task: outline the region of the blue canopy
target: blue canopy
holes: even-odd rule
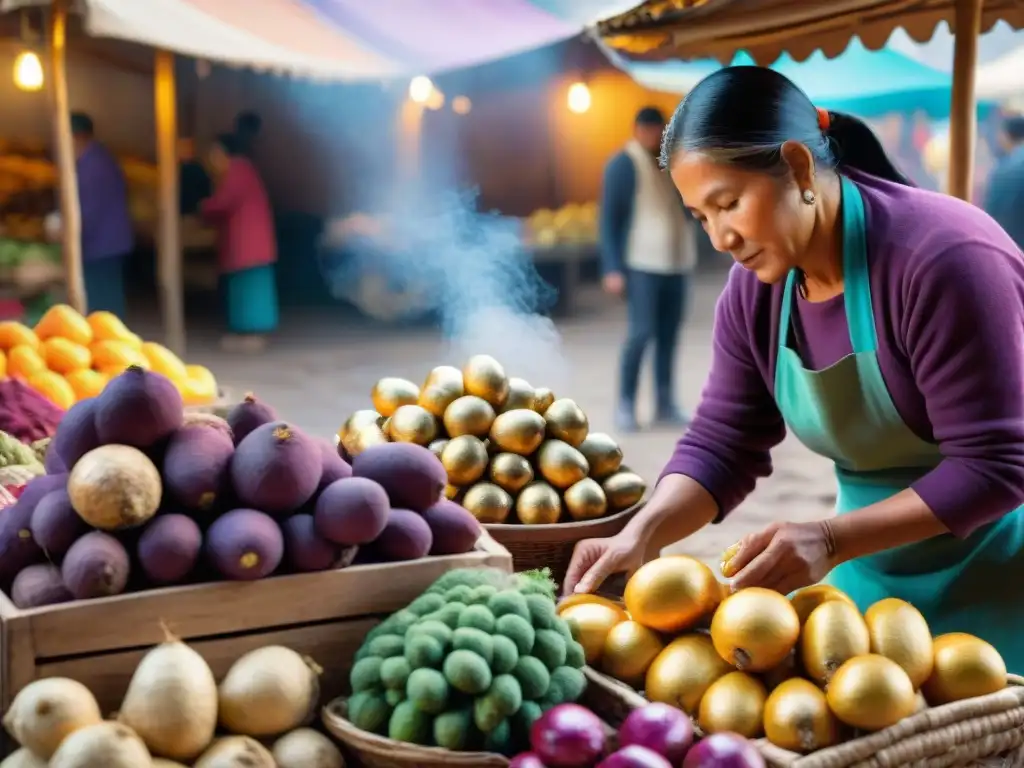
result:
[[[803,62],[797,62],[785,53],[770,66],[790,78],[806,92],[816,106],[847,112],[870,118],[894,112],[911,113],[924,110],[933,120],[949,117],[952,76],[887,48],[877,51],[868,51],[855,37],[843,54],[828,60],[819,50]],[[652,89],[682,93],[688,92],[700,79],[722,67],[719,62],[709,59],[691,61],[639,62],[628,61],[620,56],[615,63],[639,83]],[[745,52],[738,52],[731,65],[750,65],[756,62]]]

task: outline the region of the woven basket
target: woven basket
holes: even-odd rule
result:
[[[340,741],[361,768],[445,768],[450,765],[459,768],[508,768],[509,760],[498,754],[477,752],[456,752],[434,747],[424,747],[396,741],[358,729],[346,719],[347,701],[340,697],[323,708],[322,717],[325,729]],[[588,680],[588,686],[581,702],[602,718],[607,726],[608,736],[612,737],[626,715],[634,709],[646,703],[640,695],[623,685],[587,668],[584,672]]]
[[[485,530],[512,554],[515,570],[522,571],[545,567],[550,569],[553,577],[558,584],[562,583],[569,565],[575,545],[580,540],[591,538],[606,538],[619,533],[629,521],[643,506],[642,502],[626,510],[606,517],[587,521],[534,525],[510,524],[484,524]]]

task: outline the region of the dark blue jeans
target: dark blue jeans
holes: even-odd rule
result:
[[[83,263],[83,273],[88,311],[110,311],[122,320],[126,320],[126,306],[124,273],[128,254],[90,260]]]
[[[679,329],[684,317],[689,287],[688,276],[659,274],[629,270],[626,275],[626,289],[628,324],[627,338],[621,356],[620,385],[620,401],[630,407],[636,400],[640,370],[645,352],[650,343],[654,342],[654,376],[658,411],[667,411],[674,407],[673,369]]]

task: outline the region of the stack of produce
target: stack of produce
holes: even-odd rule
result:
[[[204,658],[185,643],[171,639],[150,650],[138,663],[118,713],[106,721],[93,694],[84,684],[68,678],[52,677],[33,681],[17,694],[3,720],[4,727],[21,748],[1,763],[14,768],[185,768],[186,764],[199,768],[343,768],[346,764],[338,748],[322,734],[304,726],[318,710],[320,670],[312,661],[283,646],[264,646],[237,659],[219,684]]]
[[[360,456],[354,469],[344,462],[327,440],[317,440],[277,418],[272,409],[250,396],[232,410],[227,421],[206,414],[185,415],[180,392],[167,377],[131,366],[96,397],[74,404],[59,426],[46,455],[48,474],[30,482],[22,496],[0,519],[0,582],[20,608],[114,595],[126,589],[212,579],[253,580],[279,572],[305,572],[344,567],[352,562],[358,547],[365,546],[363,561],[396,561],[473,549],[480,527],[466,511],[439,498],[445,477],[439,461],[426,449],[411,445],[388,445]]]
[[[154,342],[144,342],[111,313],[99,311],[84,317],[68,305],[58,304],[50,307],[33,329],[14,321],[0,322],[0,375],[22,379],[33,389],[64,410],[80,400],[98,395],[110,379],[133,365],[160,373],[172,381],[179,390],[186,405],[205,405],[215,401],[219,392],[213,373],[203,366],[185,364],[167,348]]]
[[[530,728],[550,707],[579,699],[585,688],[583,648],[573,640],[567,624],[556,616],[553,583],[547,573],[533,572],[512,576],[493,569],[459,569],[441,576],[425,593],[370,632],[358,654],[350,676],[353,694],[348,702],[348,717],[358,728],[405,742],[460,751],[489,751],[512,756],[527,746]]]
[[[531,751],[518,755],[512,760],[510,768],[764,768],[765,762],[754,746],[738,734],[718,733],[694,744],[694,730],[688,717],[676,708],[660,703],[652,703],[631,712],[623,722],[616,735],[614,751],[608,754],[609,746],[604,725],[594,713],[576,704],[562,704],[545,713],[533,726],[530,736]]]
[[[446,496],[460,503],[484,524],[521,523],[528,525],[591,520],[628,509],[640,501],[646,489],[643,479],[622,465],[622,450],[608,434],[590,431],[587,416],[571,398],[557,398],[549,389],[535,388],[523,379],[508,377],[500,363],[488,355],[470,357],[462,370],[449,366],[434,367],[421,388],[407,379],[389,377],[377,381],[371,393],[375,410],[361,410],[352,415],[337,433],[342,451],[353,456],[373,445],[394,441],[428,446],[441,460],[447,472]]]
[[[595,201],[582,204],[570,203],[557,210],[539,209],[527,218],[524,229],[524,239],[528,245],[540,248],[550,248],[562,245],[578,245],[593,244],[597,243],[599,210]]]
[[[849,596],[829,585],[807,587],[789,598],[772,590],[750,587],[727,596],[709,567],[687,555],[655,559],[638,570],[628,581],[622,606],[596,596],[573,596],[559,611],[585,650],[588,663],[641,690],[649,700],[675,705],[694,717],[705,733],[736,732],[750,739],[765,735],[774,745],[803,754],[837,744],[856,733],[882,730],[925,707],[995,693],[1007,685],[1006,664],[992,645],[967,633],[950,633],[933,638],[923,615],[909,603],[891,597],[875,603],[862,615]],[[710,618],[710,631],[696,631]]]
[[[35,444],[52,436],[65,413],[65,409],[58,407],[19,379],[0,379],[0,429],[24,443]]]

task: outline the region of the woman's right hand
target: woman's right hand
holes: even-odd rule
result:
[[[564,594],[589,593],[597,589],[610,575],[624,572],[628,577],[642,565],[645,552],[645,546],[636,535],[626,529],[616,535],[608,538],[580,540],[575,546],[570,564],[563,585]]]

